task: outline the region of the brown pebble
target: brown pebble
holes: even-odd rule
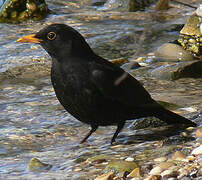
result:
[[[168,159],[165,157],[160,157],[153,160],[156,162],[164,162]]]
[[[116,175],[112,172],[108,172],[110,173],[104,174],[102,175],[97,177],[95,180],[113,180],[115,176]]]
[[[172,159],[175,160],[180,161],[184,159],[185,159],[185,155],[180,151],[176,151],[172,156]]]
[[[202,127],[201,127],[197,129],[195,133],[196,137],[201,138],[202,136]]]
[[[165,170],[171,167],[171,166],[175,166],[175,164],[171,162],[163,162],[158,165],[158,166],[164,170]]]
[[[136,168],[126,177],[141,177],[141,175],[140,168]]]
[[[160,180],[162,177],[159,175],[153,175],[148,179],[151,180]]]

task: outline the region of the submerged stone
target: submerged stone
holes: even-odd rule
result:
[[[106,171],[121,172],[127,172],[125,171],[130,172],[139,166],[136,164],[138,163],[126,161],[121,160],[118,160],[110,162],[106,168]]]
[[[182,78],[189,78],[187,77],[194,78],[201,78],[202,76],[202,61],[193,61],[189,62],[187,61],[188,62],[174,63],[170,64],[156,68],[152,71],[151,70],[151,75],[160,79],[172,80],[176,80]]]
[[[52,165],[48,164],[42,162],[36,158],[32,158],[28,166],[28,170],[33,172],[37,172],[46,171],[50,169],[51,169]]]
[[[161,60],[178,61],[182,61],[193,60],[193,57],[190,52],[189,52],[185,50],[179,45],[171,43],[166,43],[164,44],[157,49],[154,53],[154,56],[155,54],[156,58],[160,58]]]

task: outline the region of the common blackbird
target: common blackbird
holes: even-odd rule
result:
[[[16,41],[20,42],[39,43],[49,54],[52,58],[51,79],[57,98],[66,110],[77,119],[82,122],[89,124],[91,126],[91,130],[81,142],[81,143],[85,142],[90,135],[97,130],[99,126],[117,125],[116,131],[111,140],[112,144],[115,140],[115,139],[124,126],[126,120],[130,120],[143,117],[153,116],[158,118],[169,124],[184,124],[187,126],[196,126],[195,123],[185,118],[166,109],[151,98],[150,94],[145,89],[136,79],[119,67],[114,64],[95,54],[80,33],[71,27],[64,24],[53,24],[46,27],[35,34],[24,36]],[[118,84],[117,82],[125,73],[127,77],[123,78]]]

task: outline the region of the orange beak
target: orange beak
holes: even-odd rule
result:
[[[30,34],[32,35],[28,35],[18,39],[17,42],[24,43],[37,43],[37,44],[42,42],[43,40],[40,39],[35,37],[35,34]]]

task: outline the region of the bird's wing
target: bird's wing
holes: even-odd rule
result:
[[[135,107],[146,106],[150,104],[153,104],[153,100],[150,95],[141,84],[139,81],[138,81],[133,77],[122,69],[115,65],[109,62],[104,62],[102,61],[101,63],[95,62],[91,62],[89,66],[91,74],[91,80],[94,84],[104,96],[105,97],[118,101],[126,105]],[[122,77],[125,72],[127,76],[120,82],[121,83],[116,84],[117,80]]]

